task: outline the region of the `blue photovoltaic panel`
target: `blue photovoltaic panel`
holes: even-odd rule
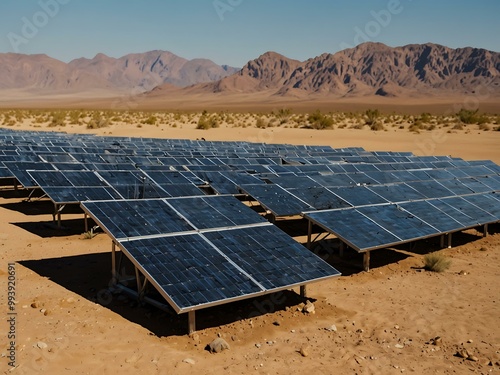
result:
[[[495,218],[484,211],[460,197],[453,197],[451,198],[432,200],[430,203],[454,218],[462,224],[464,228],[476,226],[495,221]]]
[[[335,210],[312,212],[308,212],[305,216],[328,231],[335,234],[345,242],[355,249],[361,252],[381,247],[385,247],[389,245],[398,243],[402,240],[386,230],[364,215],[359,212],[355,209],[347,209],[345,210]]]
[[[471,190],[475,193],[481,193],[488,192],[492,190],[489,186],[487,186],[482,183],[476,178],[465,178],[459,180],[462,184]]]
[[[471,194],[475,192],[472,190],[463,183],[462,182],[463,179],[453,179],[449,180],[441,180],[438,182],[449,190],[455,195],[462,195]]]
[[[492,191],[500,191],[500,176],[494,175],[490,176],[482,177],[476,177],[475,179],[486,186]]]
[[[161,184],[160,187],[171,197],[183,197],[196,196],[205,195],[203,191],[194,185],[190,183],[184,184],[169,184],[171,185]]]
[[[257,213],[250,208],[246,206],[236,198],[232,196],[205,196],[203,197],[177,198],[168,199],[167,201],[174,209],[188,220],[195,228],[200,229],[218,228],[261,223],[267,223],[267,221]]]
[[[500,221],[500,203],[498,194],[489,193],[470,195],[462,198],[473,204],[493,217]]]
[[[462,229],[462,224],[446,213],[440,210],[427,201],[414,202],[402,203],[400,206],[411,214],[428,223],[432,223],[432,226],[439,230],[442,233],[446,233],[456,231]]]
[[[301,284],[334,276],[340,276],[339,272],[273,225],[269,225],[261,227],[246,228],[216,232],[204,233],[205,237],[255,280],[268,290]]]
[[[72,186],[70,187],[43,187],[43,190],[52,201],[57,204],[63,204],[78,203],[89,200],[99,200],[122,199],[115,190],[109,187],[76,187]]]
[[[312,187],[314,188],[294,189],[287,189],[290,193],[302,200],[308,204],[312,207],[318,210],[332,209],[352,207],[347,202],[343,200],[339,197],[331,192],[327,189],[323,187]]]
[[[262,292],[261,288],[238,270],[232,263],[198,234],[137,240],[121,242],[122,246],[151,277],[165,293],[165,297],[173,302],[177,306],[177,310],[188,309],[207,304]]]
[[[439,231],[435,228],[404,211],[400,209],[395,205],[381,205],[383,206],[371,207],[362,207],[357,210],[364,215],[365,215],[390,232],[404,241],[416,239],[438,234]]]
[[[278,185],[270,184],[257,184],[255,185],[243,185],[239,187],[246,193],[251,196],[264,207],[272,212],[277,217],[298,215],[302,212],[314,209],[310,205],[296,197]]]
[[[381,196],[386,200],[393,203],[400,202],[425,199],[426,197],[415,190],[406,184],[402,183],[397,184],[385,185],[371,186],[367,188]]]
[[[408,183],[409,186],[417,191],[424,196],[428,198],[438,198],[454,196],[455,194],[446,188],[437,181],[433,180],[429,180],[427,181],[417,181]]]
[[[38,185],[31,176],[28,172],[28,170],[54,170],[53,166],[49,163],[35,162],[4,162],[4,165],[8,168],[11,173],[18,181],[23,187],[28,188],[33,187],[37,187]]]
[[[286,189],[301,189],[312,188],[321,186],[319,183],[308,177],[290,176],[284,176],[280,177],[275,177],[271,178],[271,182],[282,187]]]
[[[61,171],[40,171],[35,170],[31,171],[28,171],[32,178],[38,186],[43,187],[69,187],[74,186],[65,176]]]
[[[164,200],[152,199],[150,200],[136,200],[114,201],[92,202],[82,202],[82,207],[98,221],[99,225],[109,233],[113,237],[118,239],[123,238],[144,236],[191,231],[195,229],[180,217]]]
[[[138,199],[161,198],[169,197],[170,195],[166,192],[158,185],[143,173],[139,171],[100,171],[99,174],[103,179],[126,199]]]
[[[389,202],[377,194],[373,192],[366,187],[362,186],[355,186],[353,187],[330,188],[328,189],[337,195],[350,204],[354,206],[372,205],[381,204],[385,204]]]

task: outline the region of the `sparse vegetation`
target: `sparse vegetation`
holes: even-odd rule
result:
[[[448,269],[451,265],[451,259],[442,254],[438,252],[427,254],[424,257],[424,268],[429,271],[441,273]]]
[[[333,128],[334,121],[332,117],[321,113],[320,110],[316,110],[315,112],[309,115],[308,120],[309,123],[311,128],[316,129],[322,130],[323,129],[329,129]]]

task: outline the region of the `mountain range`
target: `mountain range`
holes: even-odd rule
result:
[[[92,59],[80,58],[67,63],[42,55],[0,54],[0,90],[17,89],[40,93],[67,92],[75,93],[98,89],[120,92],[126,90],[141,93],[143,98],[153,97],[157,99],[162,97],[190,95],[205,96],[224,96],[242,94],[258,94],[264,97],[314,98],[319,97],[361,97],[365,96],[398,97],[453,96],[471,94],[481,90],[494,97],[500,96],[500,53],[471,47],[454,49],[432,43],[407,45],[393,48],[380,43],[370,42],[332,54],[326,53],[304,61],[293,60],[275,52],[268,52],[249,62],[241,69],[227,66],[220,66],[207,59],[188,60],[165,51],[153,51],[113,58],[100,53]]]

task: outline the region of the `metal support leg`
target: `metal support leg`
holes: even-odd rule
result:
[[[369,271],[370,263],[370,252],[368,251],[363,254],[363,267],[364,271]]]
[[[444,234],[440,236],[440,248],[443,249],[445,245],[445,234]]]
[[[308,220],[308,232],[307,243],[307,247],[310,251],[311,249],[311,245],[312,227],[312,221]]]
[[[188,333],[191,334],[195,332],[196,330],[196,326],[195,311],[189,311],[188,314]]]
[[[340,241],[339,250],[339,255],[342,259],[344,256],[345,247],[346,247],[344,242],[342,241]]]
[[[483,228],[483,237],[487,237],[488,235],[488,224],[485,224]]]
[[[451,248],[452,246],[452,235],[450,232],[448,235],[448,248]]]
[[[88,218],[87,213],[84,213],[84,218],[85,232],[88,232]]]
[[[116,273],[116,245],[114,241],[112,241],[112,272],[111,270],[112,276],[112,283],[114,286],[117,282]]]
[[[301,285],[300,288],[300,293],[301,297],[306,298],[307,298],[307,286],[305,285]]]

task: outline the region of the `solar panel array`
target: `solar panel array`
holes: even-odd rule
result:
[[[288,286],[337,275],[333,269],[327,268],[303,248],[241,203],[227,195],[245,195],[257,201],[275,217],[303,216],[361,252],[500,221],[500,166],[490,161],[471,161],[445,156],[417,156],[407,152],[370,152],[358,147],[337,149],[326,146],[304,146],[239,142],[223,142],[121,137],[100,137],[88,135],[0,130],[0,178],[14,178],[25,188],[40,187],[55,204],[79,203],[113,238],[178,311],[187,311],[229,300],[260,294]]]
[[[201,197],[146,200],[126,200],[83,202],[82,206],[114,240],[178,313],[186,312],[235,300],[265,294],[324,279],[340,276],[339,272],[232,196],[207,196]]]

